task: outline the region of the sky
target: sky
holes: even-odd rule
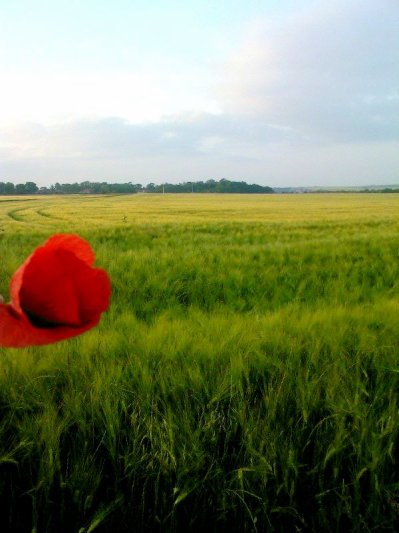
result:
[[[399,184],[399,0],[154,0],[150,2],[142,0],[0,0],[0,181],[35,181],[39,186],[58,182],[93,181],[154,183],[227,178],[280,187],[289,186]]]

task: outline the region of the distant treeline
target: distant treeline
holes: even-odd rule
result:
[[[232,181],[225,179],[218,181],[212,179],[206,180],[208,181],[186,182],[176,184],[164,183],[166,184],[156,185],[152,183],[148,184],[144,190],[145,192],[166,193],[185,193],[189,192],[206,193],[252,193],[269,194],[275,192],[271,187],[254,184],[249,184],[243,181]]]
[[[243,181],[237,182],[224,179],[217,181],[210,179],[206,181],[192,182],[185,182],[177,184],[166,183],[158,185],[151,183],[145,186],[131,182],[125,183],[92,182],[86,181],[79,183],[67,183],[63,184],[57,183],[48,187],[38,187],[33,181],[15,185],[10,182],[0,182],[0,195],[21,195],[44,194],[108,194],[112,193],[121,194],[130,194],[142,192],[151,193],[220,193],[256,193],[267,194],[275,192],[271,187],[254,184],[249,184]]]
[[[388,188],[378,189],[365,189],[359,192],[368,193],[399,193],[399,188],[390,188],[386,187]]]
[[[313,194],[329,194],[344,193],[348,194],[359,193],[383,193],[381,194],[388,193],[399,193],[399,188],[394,188],[372,189],[366,188],[364,189],[335,189],[331,190],[327,189],[317,189],[298,191],[292,190],[294,191],[284,191],[284,193],[288,193]]]

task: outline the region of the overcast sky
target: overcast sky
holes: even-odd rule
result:
[[[32,180],[39,184],[91,180],[153,182],[216,178],[240,179],[273,186],[399,184],[399,0],[99,0],[0,0],[0,180],[18,182]]]

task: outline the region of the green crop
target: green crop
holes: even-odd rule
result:
[[[112,305],[97,328],[80,337],[46,347],[0,350],[0,530],[21,532],[176,531],[393,531],[399,527],[399,195],[357,194],[259,195],[135,195],[129,196],[80,196],[0,198],[0,292],[7,301],[9,277],[34,248],[55,232],[76,233],[89,240],[97,256],[96,264],[109,272],[113,287]]]

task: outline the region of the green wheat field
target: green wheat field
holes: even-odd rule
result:
[[[0,292],[7,301],[9,278],[25,258],[50,235],[59,232],[76,233],[89,240],[97,255],[96,265],[109,271],[113,287],[112,305],[97,328],[80,337],[46,347],[0,350],[0,531],[68,532],[293,531],[393,531],[399,527],[399,194],[218,195],[137,195],[125,196],[0,197]]]

